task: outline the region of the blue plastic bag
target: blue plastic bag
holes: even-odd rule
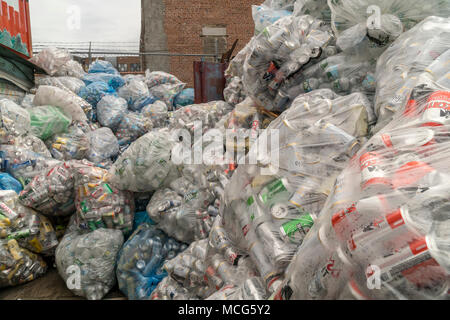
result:
[[[146,210],[144,211],[140,211],[135,213],[134,220],[133,231],[137,229],[140,225],[146,223],[151,225],[155,225],[155,224],[151,218],[148,215],[147,211]]]
[[[22,184],[8,173],[0,173],[0,189],[3,190],[14,190],[18,195],[23,189]]]
[[[168,260],[173,258],[179,253],[187,248],[187,245],[179,242],[169,237],[163,232],[146,223],[140,225],[137,229],[125,243],[119,253],[116,272],[120,290],[131,300],[135,300],[148,299],[157,286],[168,274],[162,268],[163,264]]]
[[[120,74],[119,73],[109,61],[101,60],[97,60],[91,64],[89,68],[89,73],[106,73],[114,75]]]
[[[124,85],[125,85],[125,80],[119,75],[115,75],[104,73],[94,73],[92,74],[87,74],[87,75],[83,77],[83,80],[86,85],[89,85],[95,82],[105,82],[115,90],[116,90]]]
[[[195,93],[193,88],[189,88],[185,89],[176,96],[174,100],[174,104],[175,108],[179,108],[185,106],[194,104],[195,94]]]

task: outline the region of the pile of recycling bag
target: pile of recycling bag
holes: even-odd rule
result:
[[[143,75],[123,77],[109,62],[96,60],[86,73],[65,49],[47,48],[31,59],[48,74],[36,78],[36,87],[19,104],[3,98],[0,103],[0,287],[16,286],[44,276],[53,263],[73,294],[93,300],[103,299],[116,285],[128,299],[149,300],[205,299],[209,300],[372,299],[449,299],[450,249],[450,165],[446,157],[450,154],[450,4],[444,0],[421,1],[381,0],[268,0],[252,7],[256,34],[228,65],[224,100],[194,105],[193,90],[170,73],[148,71]],[[72,283],[74,272],[80,277]]]

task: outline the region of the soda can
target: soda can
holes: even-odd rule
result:
[[[254,242],[249,245],[248,251],[250,256],[254,262],[262,278],[266,281],[272,277],[277,274],[269,259],[266,255],[264,248],[260,242]]]
[[[408,148],[419,149],[419,148],[431,145],[434,143],[434,131],[428,128],[416,128],[413,130],[397,130],[392,132],[388,132],[383,134],[378,134],[374,136],[371,140],[371,142],[367,148],[368,150],[373,151],[381,149],[385,149],[392,150],[395,152],[401,148]]]
[[[446,125],[450,124],[450,91],[437,91],[430,95],[428,99],[424,110],[421,117],[422,126],[429,126],[433,127]]]
[[[261,281],[260,278],[254,277],[252,278],[246,279],[242,286],[242,299],[245,300],[265,300],[266,298],[266,290],[264,285]]]
[[[363,154],[360,158],[361,179],[362,189],[368,192],[369,190],[374,192],[385,193],[389,190],[392,190],[392,184],[391,180],[389,176],[383,169],[383,165],[387,165],[383,162],[387,161],[379,153],[373,152],[368,152]]]

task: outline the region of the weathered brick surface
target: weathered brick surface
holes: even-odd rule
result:
[[[188,53],[203,53],[203,47],[201,35],[203,26],[217,26],[226,27],[228,36],[227,41],[228,50],[231,47],[235,39],[239,39],[238,46],[234,52],[234,56],[250,40],[254,33],[254,23],[252,19],[251,9],[251,5],[261,3],[261,0],[165,0],[165,20],[164,25],[166,32],[169,52]],[[193,62],[202,58],[190,57],[172,57],[170,63],[171,73],[176,75],[181,80],[188,83],[189,86],[193,87]]]

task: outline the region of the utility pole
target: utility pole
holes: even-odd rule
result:
[[[88,59],[89,66],[91,65],[92,53],[92,43],[90,40],[89,44],[89,48]]]

